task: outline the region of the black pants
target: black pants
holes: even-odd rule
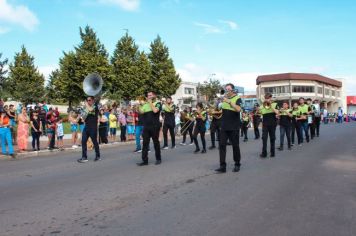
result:
[[[172,147],[176,146],[175,145],[175,131],[174,133],[175,125],[173,124],[166,124],[166,121],[163,126],[163,133],[164,143],[164,147],[168,146],[168,130],[169,132],[171,137]]]
[[[99,144],[103,143],[106,144],[108,143],[107,132],[107,126],[103,125],[105,126],[99,126]]]
[[[197,137],[199,133],[201,137],[202,147],[203,145],[203,150],[206,150],[206,146],[205,135],[206,129],[205,127],[200,125],[196,125],[194,129],[193,136],[193,140],[195,144],[196,148],[196,150],[199,150],[200,149],[197,138]]]
[[[242,128],[242,133],[244,137],[244,140],[247,140],[248,138],[247,134],[248,130],[248,125],[243,125]]]
[[[295,121],[292,121],[291,132],[291,143],[294,144],[295,142],[295,133],[297,137],[297,141],[299,145],[301,142],[300,126],[299,122]]]
[[[312,140],[315,136],[315,126],[314,122],[310,124],[308,124],[308,126],[310,130],[310,136]]]
[[[211,123],[210,130],[211,139],[212,145],[213,146],[215,147],[216,136],[217,134],[217,139],[219,142],[220,138],[220,134],[221,124],[220,120],[213,119]]]
[[[120,140],[123,141],[121,142],[126,141],[126,126],[122,125],[120,127],[120,132],[121,130],[120,135]]]
[[[56,132],[54,131],[52,135],[50,140],[49,147],[50,149],[54,149],[55,147],[55,142]]]
[[[191,123],[188,128],[186,128],[182,126],[185,130],[185,132],[183,134],[183,141],[181,142],[185,143],[186,141],[186,136],[189,131],[190,140],[191,138],[191,143],[193,143],[193,132],[194,122],[191,122]],[[188,122],[190,122],[189,120]]]
[[[285,125],[280,125],[280,147],[283,147],[284,143],[284,136],[288,137],[287,138],[288,148],[292,147],[291,146],[291,127],[290,125],[284,126]]]
[[[220,161],[220,166],[222,167],[226,167],[226,149],[227,141],[230,140],[233,150],[233,159],[235,163],[236,166],[240,166],[241,155],[239,145],[239,130],[221,130],[220,135],[219,151]]]
[[[276,125],[274,124],[268,124],[270,125],[263,124],[262,131],[262,138],[263,142],[262,153],[263,155],[267,155],[267,145],[268,135],[270,138],[270,151],[271,155],[274,155],[275,153],[275,141],[276,137],[275,135],[276,129]]]
[[[41,133],[39,132],[33,132],[31,133],[32,135],[32,148],[35,149],[36,149],[36,145],[38,150],[40,149],[40,137]]]
[[[41,120],[42,126],[42,131],[43,133],[41,134],[46,135],[46,121],[45,120]]]
[[[316,135],[319,136],[320,128],[321,117],[315,117],[315,121],[314,119],[315,123]]]
[[[150,141],[151,137],[152,138],[154,146],[155,152],[156,160],[161,160],[161,152],[160,148],[159,137],[160,127],[158,126],[144,126],[143,131],[143,135],[142,133],[143,139],[142,158],[143,162],[148,162],[148,153]]]
[[[95,127],[91,127],[85,126],[85,127],[82,133],[82,157],[86,159],[87,159],[87,142],[89,138],[91,139],[94,146],[95,151],[96,155],[96,159],[100,157],[100,153],[99,146],[97,138],[97,128]]]
[[[254,129],[255,139],[259,139],[260,137],[260,133],[259,129],[260,121],[256,121],[253,123]]]

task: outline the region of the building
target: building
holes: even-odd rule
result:
[[[257,98],[262,101],[264,100],[264,95],[267,93],[271,93],[276,101],[289,101],[290,105],[296,101],[301,97],[315,99],[319,100],[322,108],[326,108],[330,112],[336,112],[340,106],[346,110],[346,101],[341,81],[340,81],[316,74],[300,73],[282,73],[284,74],[259,75],[256,80],[257,88]]]
[[[241,98],[242,102],[242,106],[245,111],[252,111],[256,103],[258,103],[258,100],[256,95],[242,95]]]
[[[356,112],[356,96],[347,96],[347,114],[355,114]]]
[[[184,109],[185,107],[192,106],[196,106],[197,100],[197,83],[190,82],[186,82],[182,81],[179,87],[174,95],[172,95],[172,99],[175,104],[181,109]]]

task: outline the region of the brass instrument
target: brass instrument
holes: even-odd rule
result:
[[[208,115],[216,119],[220,119],[222,116],[222,111],[218,109],[218,107],[212,104],[209,104],[209,107],[207,109]]]
[[[86,95],[91,96],[96,96],[101,93],[103,84],[103,80],[99,74],[95,73],[90,73],[92,74],[87,75],[84,80],[83,83],[83,90]],[[84,121],[87,117],[89,112],[85,105],[84,109],[83,106],[80,110],[80,115]]]

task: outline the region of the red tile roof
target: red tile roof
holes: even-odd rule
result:
[[[258,76],[256,80],[256,84],[258,85],[262,82],[276,81],[289,80],[308,80],[315,81],[319,82],[338,87],[342,87],[342,82],[337,80],[332,79],[318,74],[302,73],[281,73],[283,74],[278,74],[264,75]]]

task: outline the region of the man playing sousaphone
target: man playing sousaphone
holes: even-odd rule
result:
[[[94,161],[97,161],[101,160],[100,155],[99,145],[97,140],[98,134],[97,132],[98,128],[98,118],[99,112],[98,105],[98,101],[95,101],[94,97],[93,96],[89,96],[86,100],[84,109],[87,114],[85,118],[84,117],[85,127],[82,133],[82,156],[83,157],[78,160],[79,163],[84,163],[88,161],[87,154],[87,144],[88,138],[90,138],[94,146],[96,156]]]

